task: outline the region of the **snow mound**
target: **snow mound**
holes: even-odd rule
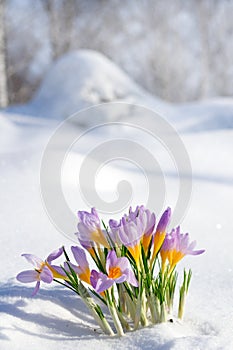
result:
[[[199,132],[205,130],[211,130],[233,128],[233,98],[221,98],[199,102],[184,104],[170,104],[165,102],[150,94],[136,83],[114,63],[102,54],[91,50],[79,50],[65,55],[52,65],[34,98],[27,104],[19,106],[12,106],[7,109],[7,112],[27,115],[56,120],[63,120],[75,113],[91,106],[111,102],[123,102],[131,104],[143,105],[155,111],[166,118],[176,127],[178,131],[187,132]],[[102,122],[116,121],[122,119],[126,116],[115,109],[109,113],[103,113],[100,117]],[[88,126],[93,124],[89,117],[85,115],[79,115],[77,123],[81,125]],[[133,118],[134,114],[131,109],[127,115]]]
[[[158,110],[165,108],[167,104],[158,99],[153,97],[138,85],[125,73],[116,65],[106,57],[100,53],[89,50],[81,50],[66,54],[55,63],[48,72],[38,91],[32,100],[27,105],[11,107],[9,111],[17,111],[17,113],[55,119],[64,119],[82,109],[98,104],[114,101],[122,101],[132,103],[139,103],[156,106]],[[83,119],[82,124],[86,122]]]

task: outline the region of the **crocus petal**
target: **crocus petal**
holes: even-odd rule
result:
[[[110,231],[108,233],[112,241],[115,245],[120,246],[122,245],[122,243],[119,237],[119,231],[121,224],[121,219],[120,222],[118,222],[115,220],[111,219],[110,221],[109,219],[109,223]]]
[[[168,207],[162,215],[160,220],[159,221],[158,226],[157,224],[156,232],[164,232],[166,229],[169,223],[171,215],[171,209]]]
[[[138,287],[138,282],[132,270],[131,269],[127,269],[127,270],[123,272],[127,274],[127,281],[132,285],[136,287]]]
[[[114,266],[118,265],[118,259],[115,251],[113,250],[111,251],[109,251],[109,252],[106,259],[106,269],[109,274],[109,268]]]
[[[89,213],[85,211],[79,211],[78,214],[79,221],[80,221],[78,225],[78,229],[80,233],[83,238],[81,239],[85,240],[85,235],[87,240],[89,234],[91,231],[95,231],[100,229],[100,220],[98,216],[98,214],[95,208],[91,208],[91,213]]]
[[[91,284],[97,293],[101,293],[109,288],[114,284],[114,280],[107,278],[109,277],[101,272],[97,272],[96,270],[92,270],[91,272],[90,279]]]
[[[202,250],[198,250],[189,252],[190,255],[199,255],[205,252],[205,251],[203,248]]]
[[[102,273],[99,273],[99,277],[96,284],[95,291],[98,293],[100,293],[108,289],[114,284],[114,280],[113,279],[109,279],[107,276]]]
[[[118,258],[117,265],[121,270],[121,271],[125,271],[123,270],[130,268],[130,264],[129,260],[125,257],[120,257],[122,258]]]
[[[78,274],[82,272],[82,269],[79,267],[70,262],[67,263],[66,261],[64,264],[64,269],[69,273],[71,273],[71,269],[74,270],[75,273]]]
[[[77,246],[73,246],[72,245],[71,250],[76,261],[80,267],[84,269],[89,266],[86,256],[85,251],[81,248]]]
[[[27,271],[20,272],[16,277],[16,278],[19,282],[26,283],[32,283],[30,282],[38,281],[39,277],[39,273],[37,271],[33,270],[25,270]]]
[[[189,244],[188,249],[189,251],[193,251],[193,249],[194,249],[196,245],[196,241],[193,241]]]
[[[49,267],[53,275],[53,278],[57,278],[66,279],[67,277],[67,276],[62,268],[62,267],[55,265],[50,265]]]
[[[138,287],[138,282],[132,270],[130,269],[126,269],[122,275],[118,278],[114,279],[115,282],[119,284],[124,282],[126,281],[130,283],[132,285],[136,287]]]
[[[114,278],[114,282],[118,283],[118,284],[122,283],[126,281],[128,277],[128,275],[124,273],[125,274],[123,274],[119,277],[118,278]]]
[[[47,258],[48,259],[46,259],[49,264],[54,260],[56,259],[63,254],[64,250],[63,252],[63,247],[61,247],[51,253]]]
[[[95,218],[95,222],[97,222],[100,226],[100,220],[96,209],[94,207],[91,209],[91,213]]]
[[[39,289],[40,285],[40,281],[39,280],[36,284],[35,288],[32,294],[32,297],[36,295]]]
[[[79,222],[77,226],[78,230],[78,237],[80,237],[80,239],[85,241],[86,240],[90,238],[90,233],[94,230],[96,229],[94,228],[89,228],[89,226],[86,226],[83,222]]]
[[[95,289],[99,276],[99,272],[97,272],[97,271],[93,269],[91,272],[90,279],[91,284],[94,289]]]
[[[87,240],[83,240],[79,238],[79,234],[78,232],[74,234],[78,237],[79,241],[83,248],[87,250],[93,247],[93,243],[91,241]]]
[[[114,230],[119,229],[119,228],[121,224],[121,222],[119,222],[113,219],[110,219],[109,222],[109,227]]]
[[[122,225],[119,230],[119,237],[121,241],[124,245],[128,247],[129,246],[133,247],[138,244],[143,234],[143,231],[142,224],[139,218],[138,217],[134,220],[136,221],[130,221],[128,222],[123,216],[122,221]]]
[[[143,212],[141,209],[139,216],[141,220],[143,228],[143,231],[144,235],[149,236],[151,235],[154,229],[156,219],[155,218],[155,214],[150,212],[147,208],[146,210],[143,206]]]
[[[40,269],[44,262],[43,261],[43,260],[34,255],[30,254],[22,254],[22,256],[26,258],[28,262],[32,264],[35,268]]]
[[[53,280],[53,275],[50,269],[46,266],[44,266],[40,274],[40,278],[43,282],[47,283],[51,283]]]
[[[177,236],[177,241],[179,250],[183,251],[184,252],[186,251],[189,245],[189,235],[188,233],[184,234],[179,234],[179,236],[177,232],[178,238]]]

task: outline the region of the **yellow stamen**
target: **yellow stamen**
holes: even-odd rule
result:
[[[119,278],[122,274],[120,267],[116,267],[118,266],[114,267],[110,267],[109,269],[109,272],[108,277],[114,279]]]

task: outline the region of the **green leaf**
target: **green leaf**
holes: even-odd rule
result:
[[[66,261],[70,261],[70,260],[64,246],[62,246],[63,250],[66,260]]]

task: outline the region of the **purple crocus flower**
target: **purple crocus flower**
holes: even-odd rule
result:
[[[141,206],[137,206],[134,212],[130,206],[129,215],[125,215],[121,220],[121,224],[119,228],[119,237],[122,243],[122,244],[126,246],[133,257],[138,267],[140,258],[141,250],[141,240],[144,241],[145,249],[147,249],[150,241],[150,237],[153,231],[155,223],[155,215],[150,213],[149,209],[148,211],[143,205]]]
[[[162,265],[164,268],[167,259],[171,268],[169,269],[173,269],[180,260],[186,255],[199,255],[205,252],[205,250],[194,250],[194,249],[196,245],[196,241],[194,241],[190,242],[189,234],[187,233],[184,234],[180,233],[180,227],[178,226],[177,228],[172,230],[171,233],[167,234],[166,236],[160,252],[162,261]]]
[[[122,243],[119,237],[119,232],[121,225],[121,219],[119,222],[115,220],[111,219],[109,221],[110,232],[109,230],[109,235],[112,241],[116,246],[120,247],[122,244]]]
[[[147,252],[151,239],[153,232],[155,226],[156,220],[155,214],[150,212],[150,210],[145,208],[142,204],[140,207],[138,205],[134,213],[130,207],[130,214],[128,215],[132,215],[136,217],[135,214],[137,213],[138,218],[139,217],[142,224],[143,230],[143,235],[142,244],[145,252]]]
[[[59,274],[58,269],[60,268],[57,266],[51,265],[51,262],[60,256],[63,252],[63,248],[62,247],[57,250],[53,252],[49,255],[45,261],[44,261],[36,256],[31,254],[22,254],[22,256],[26,258],[28,262],[32,264],[34,266],[34,270],[27,270],[22,272],[17,275],[17,280],[23,283],[30,283],[36,281],[36,285],[32,295],[33,297],[38,291],[40,286],[40,282],[42,281],[46,283],[51,283],[53,280],[53,278],[63,278],[63,276]]]
[[[136,207],[135,211],[132,211],[132,207],[130,207],[129,212],[128,218],[132,221],[133,221],[138,217],[139,217],[142,223],[143,227],[143,231],[144,235],[149,236],[151,235],[154,229],[156,219],[155,218],[155,214],[150,212],[150,210],[145,208],[145,206],[143,205]],[[128,217],[126,216],[125,216],[126,218]]]
[[[143,234],[143,223],[140,217],[139,216],[135,217],[125,216],[121,219],[121,225],[119,231],[119,237],[123,245],[127,247],[130,253],[133,257],[137,265],[139,265],[140,256],[141,250],[140,242],[142,238]]]
[[[142,205],[136,207],[135,211],[132,210],[132,207],[130,207],[128,216],[125,214],[119,223],[114,220],[109,220],[109,225],[111,230],[109,234],[112,240],[117,246],[121,246],[123,244],[128,247],[128,249],[138,264],[140,256],[140,242],[142,241],[143,246],[145,251],[147,251],[153,232],[155,224],[155,214],[151,212]]]
[[[80,279],[84,281],[89,284],[90,284],[90,273],[89,264],[86,257],[85,251],[81,248],[77,246],[73,246],[72,245],[71,250],[75,259],[78,264],[78,266],[76,266],[72,264],[71,266],[78,275]]]
[[[154,237],[154,241],[153,242],[154,248],[152,258],[153,261],[159,251],[160,250],[165,238],[166,234],[166,230],[168,225],[170,221],[171,213],[171,209],[168,207],[164,212],[161,217],[158,223]]]
[[[77,235],[80,242],[90,242],[88,243],[92,245],[93,248],[94,244],[93,242],[97,243],[97,245],[100,244],[108,248],[109,248],[109,245],[103,231],[102,230],[100,224],[100,220],[97,212],[95,208],[91,208],[91,213],[89,213],[85,211],[78,211],[78,219],[79,217],[78,230]]]
[[[90,280],[92,285],[96,292],[101,293],[108,289],[115,283],[122,283],[126,281],[132,285],[138,288],[138,282],[132,270],[130,263],[126,257],[122,257],[118,258],[115,251],[113,250],[108,253],[106,260],[106,269],[107,275],[101,272],[97,272],[96,270],[92,270]]]

